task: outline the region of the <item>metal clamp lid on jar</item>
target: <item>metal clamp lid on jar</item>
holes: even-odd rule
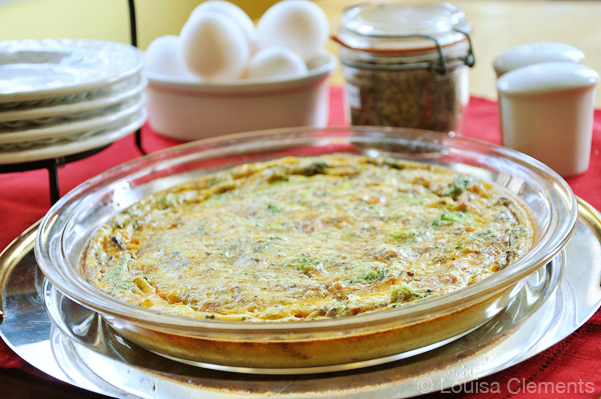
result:
[[[345,48],[375,55],[410,54],[422,53],[415,58],[416,62],[385,66],[389,70],[398,70],[428,68],[445,75],[449,69],[445,50],[464,41],[468,44],[466,54],[455,58],[471,68],[475,62],[470,35],[471,29],[471,22],[465,18],[465,13],[462,8],[449,3],[429,4],[367,3],[349,7],[344,10],[339,31],[331,38]],[[342,64],[363,69],[381,69],[382,65],[356,64],[341,57]],[[433,51],[437,54],[438,63],[427,60]]]

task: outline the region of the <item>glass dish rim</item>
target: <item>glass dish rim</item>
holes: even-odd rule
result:
[[[578,214],[576,198],[565,181],[547,166],[526,155],[507,148],[471,138],[453,138],[442,133],[403,128],[339,126],[325,128],[303,127],[263,130],[217,137],[186,143],[159,151],[112,168],[86,181],[69,192],[51,208],[41,222],[35,245],[36,258],[46,278],[62,292],[75,301],[104,315],[132,321],[136,324],[182,333],[184,328],[193,331],[199,329],[214,331],[266,332],[287,331],[309,332],[364,325],[368,323],[390,322],[398,318],[420,317],[428,319],[444,313],[440,308],[445,308],[449,314],[462,308],[461,303],[465,301],[465,307],[507,288],[550,260],[564,247],[575,230]],[[302,134],[311,132],[326,132],[328,136],[313,137],[314,142],[326,138],[353,138],[335,133],[393,133],[405,132],[435,141],[439,139],[445,148],[451,143],[461,143],[487,149],[486,153],[475,151],[479,154],[490,158],[496,156],[531,171],[536,171],[535,176],[541,180],[545,180],[540,176],[549,176],[552,181],[546,188],[555,188],[564,197],[563,210],[569,216],[563,220],[561,235],[545,230],[538,239],[546,238],[545,246],[549,251],[531,251],[510,266],[479,282],[458,291],[391,310],[372,312],[355,316],[322,320],[283,322],[249,323],[190,318],[161,313],[120,301],[92,287],[80,276],[67,276],[76,280],[67,282],[63,278],[64,270],[57,270],[52,264],[49,252],[47,236],[52,229],[61,210],[75,206],[75,211],[83,206],[83,199],[100,195],[97,191],[81,197],[83,192],[96,187],[102,190],[139,172],[156,168],[158,163],[177,159],[189,154],[191,149],[220,144],[224,145],[239,140],[259,140],[282,135]],[[66,255],[62,253],[65,230],[75,214],[71,214],[62,223],[59,252],[62,256],[62,268],[67,262]],[[94,290],[83,288],[74,283],[80,280]],[[449,302],[457,306],[448,307]],[[556,210],[550,214],[557,216]]]

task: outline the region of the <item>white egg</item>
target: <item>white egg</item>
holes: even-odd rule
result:
[[[179,37],[172,35],[166,35],[158,38],[152,41],[144,53],[145,69],[151,72],[178,77],[191,78],[196,78],[186,67],[183,60],[179,43]]]
[[[307,66],[300,56],[291,50],[284,47],[280,47],[276,46],[267,48],[260,51],[252,57],[249,63],[247,74],[247,79],[273,79],[292,78],[302,76],[307,74]]]
[[[234,4],[227,1],[219,0],[210,0],[202,3],[193,10],[190,16],[192,18],[207,11],[212,11],[221,13],[231,18],[242,30],[249,43],[252,55],[256,52],[257,42],[257,33],[256,28],[253,22],[250,18],[241,8]]]
[[[273,46],[284,46],[297,53],[306,63],[312,60],[319,52],[326,42],[329,36],[329,25],[327,17],[321,8],[310,1],[302,0],[279,1],[265,12],[257,24],[258,42],[259,48],[262,49]]]
[[[180,43],[184,61],[188,69],[197,75],[208,81],[219,81],[235,79],[239,78],[244,70],[250,57],[249,45],[241,29],[228,17],[221,13],[207,11],[196,15],[185,23],[180,33]]]

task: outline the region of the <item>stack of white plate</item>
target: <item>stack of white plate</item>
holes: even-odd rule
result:
[[[141,72],[143,61],[142,53],[135,47],[119,43],[93,40],[43,39],[0,42],[0,164],[22,163],[62,157],[104,147],[138,129],[147,119],[144,89],[147,83]]]

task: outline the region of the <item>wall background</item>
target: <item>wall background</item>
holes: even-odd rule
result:
[[[464,8],[467,16],[473,23],[473,43],[476,56],[476,66],[470,70],[470,93],[496,100],[496,79],[491,65],[495,57],[508,49],[521,44],[542,41],[552,41],[568,43],[582,49],[586,55],[584,63],[601,73],[601,1],[480,0],[449,0]],[[130,44],[127,0],[0,0],[0,40],[35,38],[82,38],[117,41]],[[157,37],[169,34],[177,35],[193,8],[204,0],[136,0],[139,48],[144,49]],[[337,29],[339,17],[345,7],[366,0],[312,0],[325,11],[330,20],[331,30]],[[241,7],[256,21],[276,0],[230,0]],[[343,84],[343,78],[339,68],[330,81],[335,84]],[[338,47],[332,40],[325,45],[327,50],[337,53]],[[596,106],[601,109],[601,86],[597,89]],[[413,3],[427,0],[395,0]]]
[[[16,0],[5,2],[0,1],[0,40],[35,38],[77,38],[107,40],[129,43],[129,14],[126,0]],[[136,0],[136,7],[139,47],[144,50],[152,40],[160,36],[170,34],[177,35],[190,13],[203,0]],[[276,0],[230,0],[245,10],[252,19],[258,19]]]

